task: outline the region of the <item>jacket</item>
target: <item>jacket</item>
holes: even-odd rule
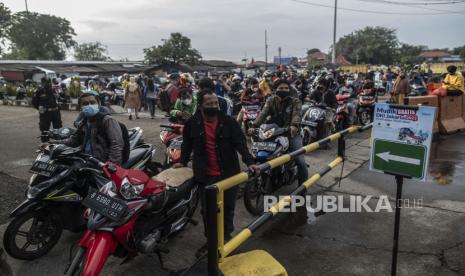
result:
[[[135,83],[130,83],[126,86],[125,91],[124,99],[125,101],[125,108],[133,108],[137,109],[141,106],[141,102],[140,98],[141,92],[139,85]]]
[[[41,87],[39,88],[38,88],[34,95],[32,99],[32,104],[36,109],[47,108],[54,108],[58,107],[56,94],[52,91],[47,91],[45,88]]]
[[[179,111],[186,111],[190,113],[190,114],[194,114],[197,106],[197,100],[195,96],[193,96],[191,105],[188,106],[183,103],[182,100],[183,99],[177,99],[177,100],[174,106],[170,112],[170,116],[172,117],[176,117],[176,113]]]
[[[288,97],[283,100],[281,100],[278,96],[274,95],[267,100],[263,109],[260,113],[258,117],[254,122],[254,125],[259,126],[264,123],[267,118],[271,116],[271,121],[275,123],[281,127],[287,127],[294,126],[298,128],[300,127],[301,119],[301,102],[298,98],[292,97]]]
[[[123,157],[122,154],[124,146],[124,141],[119,123],[115,119],[108,115],[99,113],[95,116],[103,116],[102,123],[103,130],[106,134],[105,138],[99,132],[96,120],[90,122],[91,127],[90,130],[91,131],[90,138],[93,156],[102,161],[110,161],[119,165],[121,165]],[[76,133],[70,137],[59,142],[71,147],[79,147],[84,148],[84,140],[87,130],[86,123],[82,123],[78,128]]]
[[[453,75],[449,74],[447,74],[443,82],[443,83],[442,87],[447,89],[448,90],[459,90],[464,92],[465,91],[464,86],[464,77],[459,73],[457,73]]]
[[[269,83],[265,80],[261,80],[259,84],[259,88],[263,93],[265,97],[271,94],[272,92],[272,90],[268,84]]]
[[[404,94],[404,95],[409,93],[410,91],[410,86],[408,81],[407,78],[401,79],[403,78],[398,77],[395,82],[393,86],[392,93],[393,95]]]
[[[248,150],[245,137],[238,123],[232,118],[226,115],[222,112],[218,112],[218,122],[216,130],[216,145],[218,162],[221,173],[221,178],[226,178],[234,175],[240,172],[240,166],[237,154],[239,152],[244,163],[248,166],[254,164],[254,159]],[[181,163],[186,166],[190,159],[191,153],[193,153],[193,160],[192,165],[195,180],[203,183],[206,179],[206,174],[208,163],[208,158],[206,152],[206,138],[203,121],[204,119],[201,112],[198,112],[185,123],[183,133],[183,142],[181,148]]]

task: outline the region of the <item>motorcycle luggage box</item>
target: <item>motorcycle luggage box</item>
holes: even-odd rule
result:
[[[165,170],[153,177],[152,178],[153,180],[166,183],[166,185],[170,186],[171,187],[178,187],[185,183],[193,177],[193,172],[191,168],[185,167],[181,167],[183,168],[172,168]]]

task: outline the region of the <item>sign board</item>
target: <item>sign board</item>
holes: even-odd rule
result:
[[[435,116],[436,108],[427,106],[402,106],[383,103],[377,103],[375,107],[372,136],[372,146],[370,164],[370,169],[375,171],[384,172],[401,175],[424,181],[426,180],[428,168],[430,148],[432,139],[432,132]]]

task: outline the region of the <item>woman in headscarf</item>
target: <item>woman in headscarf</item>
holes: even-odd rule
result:
[[[141,105],[140,97],[141,93],[140,88],[136,81],[134,77],[130,77],[129,83],[128,84],[125,89],[125,93],[124,97],[125,103],[125,107],[127,110],[129,114],[129,120],[132,120],[132,114],[134,111],[136,119],[138,119],[138,112],[139,108]]]

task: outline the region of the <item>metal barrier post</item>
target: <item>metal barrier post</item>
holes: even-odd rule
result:
[[[341,136],[338,141],[338,156],[344,159],[345,159],[345,152],[346,146],[345,135],[341,135]]]
[[[218,211],[217,202],[217,196],[218,190],[215,185],[211,185],[206,187],[206,221],[207,223],[206,228],[207,242],[208,254],[207,252],[208,260],[208,275],[215,276],[219,275],[218,254],[218,242],[217,215]]]

